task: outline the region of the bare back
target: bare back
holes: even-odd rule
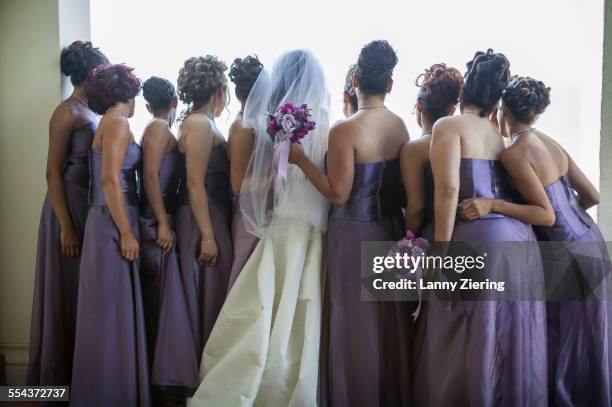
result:
[[[524,157],[529,163],[535,172],[541,183],[545,186],[557,180],[562,176],[567,174],[569,169],[569,159],[565,150],[555,141],[540,131],[534,130],[521,136],[508,148],[508,152],[517,152],[519,157]]]
[[[365,109],[360,111],[344,122],[347,127],[345,134],[349,139],[354,151],[354,159],[356,163],[367,163],[383,161],[398,158],[401,147],[409,140],[408,132],[402,119],[387,109],[378,108],[380,109]]]
[[[459,136],[461,145],[461,158],[470,158],[490,160],[498,160],[505,147],[503,140],[496,127],[487,118],[483,118],[472,114],[461,114],[463,115],[449,117],[441,119],[440,121],[445,121],[450,128],[451,123],[454,131]]]
[[[187,138],[191,136],[191,134],[203,134],[205,138],[212,137],[212,147],[223,143],[226,141],[214,122],[206,117],[205,113],[193,113],[184,119],[184,120],[179,131],[178,140],[178,148],[180,152],[185,152],[185,143]]]

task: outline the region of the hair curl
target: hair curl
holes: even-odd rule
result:
[[[360,90],[367,94],[373,95],[386,93],[386,89],[389,82],[392,78],[393,70],[398,61],[397,55],[389,43],[383,40],[376,40],[365,45],[362,49],[358,58],[357,66],[355,71],[358,81]]]
[[[171,82],[163,78],[154,76],[144,81],[142,88],[144,97],[153,110],[165,109],[169,109],[172,102],[176,96],[175,87]]]
[[[479,114],[483,117],[489,114],[500,99],[502,91],[508,83],[510,74],[510,62],[502,53],[494,53],[493,49],[488,49],[486,53],[478,51],[472,60],[467,63],[467,70],[464,77],[464,85],[461,94],[461,99],[464,105],[473,105],[480,108]]]
[[[222,86],[227,86],[227,79],[225,73],[227,66],[220,60],[216,57],[211,55],[207,55],[203,57],[192,57],[186,60],[183,67],[180,69],[177,84],[178,96],[182,102],[191,106],[184,113],[185,117],[194,106],[203,105],[209,102],[215,92]]]
[[[235,94],[238,99],[243,102],[247,99],[250,92],[254,84],[263,68],[263,64],[261,63],[256,55],[249,55],[244,58],[236,58],[233,62],[230,68],[229,75],[230,80],[235,84]]]
[[[349,67],[345,80],[344,90],[350,97],[349,101],[354,111],[358,111],[358,101],[356,91],[352,84],[352,79],[355,74],[357,66],[354,64]]]
[[[448,67],[443,63],[433,65],[423,73],[416,78],[415,83],[421,90],[418,97],[423,101],[424,112],[433,123],[440,118],[448,115],[450,110],[459,102],[459,97],[463,83],[463,78],[460,72],[456,68]]]
[[[503,90],[501,98],[517,121],[530,124],[536,120],[537,116],[544,112],[550,103],[550,87],[548,87],[541,81],[528,77],[513,76],[507,87]]]
[[[125,102],[136,97],[141,89],[141,83],[139,78],[133,74],[133,68],[127,66],[123,64],[106,64],[95,68],[89,76],[85,85],[85,90],[88,100],[88,104],[91,110],[98,114],[104,114],[111,107],[120,102]]]
[[[84,83],[92,70],[97,66],[108,63],[108,59],[98,48],[94,48],[91,42],[85,41],[76,41],[62,50],[60,58],[60,67],[63,74],[70,77],[71,83],[75,86],[79,86]]]

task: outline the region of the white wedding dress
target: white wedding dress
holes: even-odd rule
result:
[[[286,182],[278,180],[271,167],[272,144],[265,130],[265,114],[283,102],[307,103],[318,126],[302,142],[305,151],[313,161],[323,166],[329,123],[329,98],[322,69],[315,57],[307,51],[292,51],[280,57],[270,75],[262,72],[250,94],[245,111],[245,124],[254,128],[256,133],[254,150],[240,195],[242,213],[248,230],[260,237],[259,242],[231,289],[203,352],[200,370],[200,386],[188,401],[189,407],[258,406],[266,407],[317,406],[318,369],[322,300],[324,234],[329,206],[325,200],[304,177],[300,169],[290,166]]]

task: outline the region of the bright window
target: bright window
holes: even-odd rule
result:
[[[364,3],[341,0],[311,0],[304,2],[254,1],[207,2],[199,0],[91,0],[92,40],[115,62],[123,62],[135,67],[137,73],[143,80],[152,75],[164,76],[176,83],[179,69],[187,57],[214,53],[229,65],[234,58],[256,53],[267,67],[280,53],[295,48],[308,48],[316,54],[325,68],[334,103],[334,120],[341,119],[342,89],[347,68],[354,63],[362,45],[373,39],[387,39],[397,51],[400,60],[394,75],[395,85],[387,105],[404,118],[413,138],[420,134],[412,114],[416,94],[415,77],[433,63],[444,62],[463,71],[476,50],[486,50],[489,46],[511,59],[511,72],[541,79],[552,88],[552,104],[536,126],[563,144],[591,179],[598,184],[602,41],[603,33],[603,0],[517,0],[506,2],[483,0],[403,2],[384,0]],[[149,117],[143,102],[140,98],[132,125],[137,138]],[[219,121],[220,128],[225,130],[238,110],[238,104],[234,96],[226,114]]]

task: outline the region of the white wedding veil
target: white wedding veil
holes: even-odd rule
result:
[[[318,167],[323,168],[329,130],[330,97],[322,67],[317,59],[311,52],[304,50],[296,50],[285,53],[278,58],[269,74],[265,69],[260,74],[247,98],[243,119],[243,127],[254,129],[255,135],[253,149],[240,193],[240,208],[247,231],[261,238],[265,235],[267,227],[274,217],[295,218],[307,221],[315,228],[324,232],[326,228],[329,206],[327,201],[306,178],[301,170],[294,165],[289,165],[286,181],[277,177],[273,168],[273,157],[274,145],[272,137],[267,133],[267,114],[274,112],[279,105],[289,102],[299,105],[305,102],[311,110],[312,118],[316,123],[316,128],[306,135],[301,143],[306,154]]]

